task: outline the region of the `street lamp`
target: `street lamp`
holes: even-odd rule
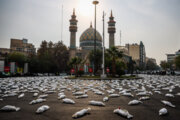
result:
[[[103,50],[102,55],[102,62],[103,60],[102,67],[102,73],[101,78],[106,78],[105,69],[104,71],[105,63],[104,59],[105,47],[104,42],[105,38],[105,34],[104,30],[105,26],[104,24],[105,20],[104,21],[105,14],[103,10],[103,21],[102,19],[103,23],[103,39],[102,44],[103,42],[102,46]]]
[[[93,3],[95,6],[95,20],[94,25],[95,29],[94,34],[94,74],[95,76],[96,63],[95,64],[96,60],[95,62],[96,52],[96,6],[99,2],[96,0],[94,0]]]

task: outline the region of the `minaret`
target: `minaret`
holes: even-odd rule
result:
[[[79,21],[76,20],[75,9],[73,9],[73,15],[72,15],[70,20],[68,21],[70,21],[70,25],[69,29],[70,33],[70,49],[76,49],[76,38],[77,26],[77,22]]]
[[[109,48],[115,45],[114,38],[114,34],[116,31],[115,25],[116,21],[115,23],[113,15],[112,13],[112,9],[111,11],[111,16],[108,18],[110,19],[108,23],[108,27],[109,39]]]

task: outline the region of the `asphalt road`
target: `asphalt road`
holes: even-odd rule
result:
[[[89,105],[87,101],[95,100],[102,101],[102,100],[105,95],[97,95],[90,91],[87,92],[88,96],[88,98],[77,99],[73,96],[72,91],[67,91],[66,89],[65,94],[68,98],[74,99],[73,100],[77,103],[73,104],[66,104],[62,103],[62,100],[58,100],[57,97],[58,92],[51,94],[46,98],[48,100],[45,102],[33,105],[29,105],[29,102],[36,98],[33,97],[33,93],[25,93],[24,97],[20,99],[17,98],[17,96],[11,97],[3,98],[3,101],[0,101],[0,108],[8,104],[11,105],[17,106],[21,108],[21,110],[17,112],[0,112],[0,120],[73,120],[72,115],[76,112],[84,108],[91,107],[92,110],[91,110],[90,114],[84,116],[80,118],[77,119],[82,120],[123,120],[127,119],[118,115],[113,113],[113,110],[120,107],[128,110],[131,115],[135,116],[131,119],[136,120],[180,120],[180,96],[176,96],[173,98],[168,98],[163,95],[155,94],[154,93],[151,97],[150,95],[150,100],[143,101],[143,104],[136,105],[132,106],[129,106],[128,103],[129,101],[134,99],[138,99],[139,97],[135,95],[134,98],[129,97],[125,96],[121,96],[116,98],[110,98],[108,102],[105,102],[105,107],[93,106]],[[45,112],[41,114],[37,114],[35,113],[38,107],[42,106],[40,105],[49,105],[50,109]],[[160,102],[165,99],[172,102],[172,103],[176,105],[176,108],[172,108],[164,105]],[[167,115],[163,116],[159,116],[159,110],[164,107],[165,107],[167,108],[169,113]],[[176,88],[173,90],[173,94],[174,93],[180,92],[180,88]],[[168,93],[165,90],[164,93]]]

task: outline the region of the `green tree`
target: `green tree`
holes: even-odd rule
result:
[[[180,55],[176,57],[175,60],[175,64],[177,69],[180,69]]]
[[[39,63],[40,63],[38,58],[37,55],[29,55],[28,58],[29,68],[29,72],[32,73],[39,73],[41,71]]]
[[[76,57],[72,58],[69,62],[69,65],[73,68],[75,69],[75,74],[77,77],[79,72],[78,71],[82,61],[82,59],[78,57]]]
[[[98,49],[97,48],[95,56],[97,57],[94,57],[94,50],[93,50],[90,52],[88,57],[90,62],[91,62],[92,65],[94,62],[94,60],[96,65],[94,66],[96,66],[95,71],[96,74],[97,72],[97,71],[101,69],[102,59],[102,51]]]
[[[123,57],[123,55],[121,51],[117,51],[119,50],[115,47],[111,47],[110,49],[107,49],[107,54],[112,61],[112,75],[115,76],[116,72],[116,61],[121,58]]]
[[[169,66],[168,62],[164,61],[161,61],[160,64],[161,68],[164,68],[162,69],[166,70],[171,67]]]
[[[49,44],[48,42],[44,40],[43,42],[42,40],[42,42],[39,49],[38,50],[37,55],[39,56],[37,56],[39,61],[39,65],[41,70],[40,72],[45,73],[52,73],[56,72],[56,64],[54,64],[53,53],[53,44],[50,40]]]
[[[13,52],[9,54],[7,59],[8,59],[9,62],[17,62],[19,67],[23,67],[25,62],[27,61],[27,57],[22,53],[18,52]]]
[[[39,49],[38,48],[37,55],[39,56],[43,56],[45,53],[46,55],[46,53],[48,49],[48,44],[46,40],[42,41],[42,42]]]
[[[148,60],[146,64],[146,70],[157,70],[158,68],[157,64],[156,64],[150,60]]]
[[[123,61],[121,60],[117,60],[116,65],[116,73],[120,76],[124,74],[125,74],[125,70],[127,70],[127,64]]]
[[[60,42],[59,40],[59,42],[54,44],[53,50],[54,62],[56,64],[57,68],[58,71],[61,72],[66,71],[68,67],[67,64],[69,63],[67,62],[69,59],[69,53],[67,47],[62,43],[64,42]]]

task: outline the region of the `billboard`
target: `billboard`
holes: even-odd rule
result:
[[[4,61],[0,61],[0,72],[4,72]]]

